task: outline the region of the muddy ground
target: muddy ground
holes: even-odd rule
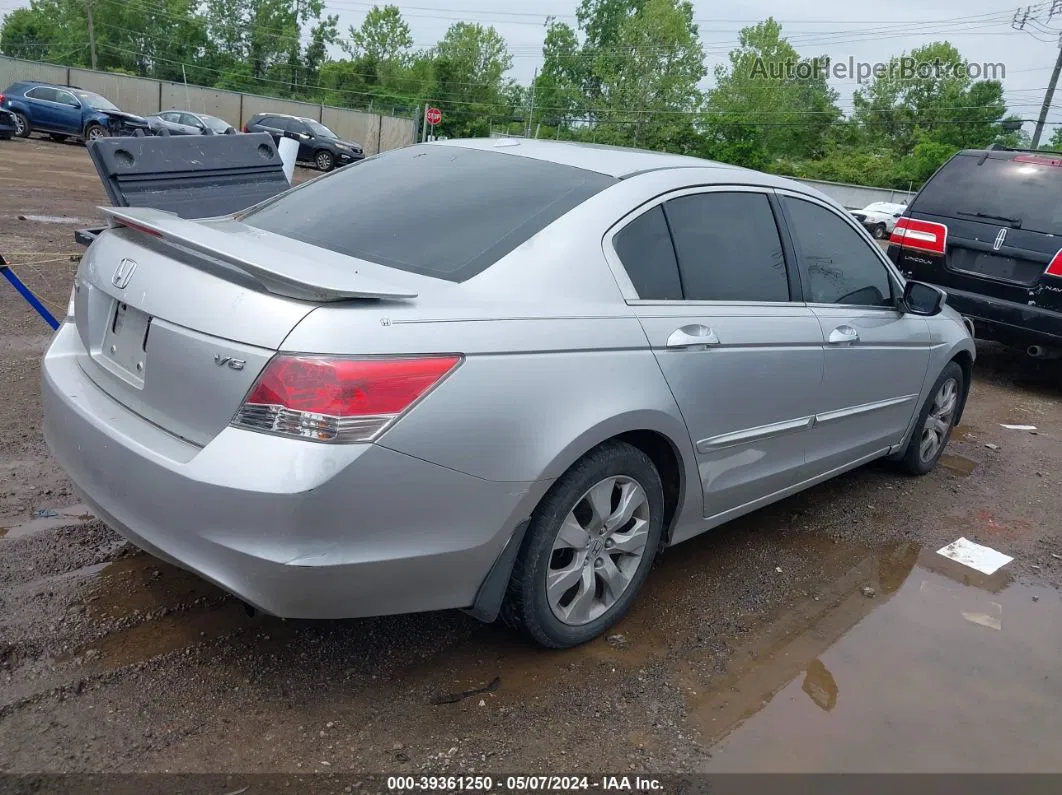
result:
[[[634,610],[611,637],[568,652],[546,652],[457,612],[334,622],[289,622],[247,615],[237,601],[196,577],[139,553],[85,511],[41,439],[38,364],[49,330],[5,282],[0,286],[0,772],[114,771],[335,772],[663,772],[733,770],[901,770],[1062,771],[1059,661],[1062,657],[1062,408],[1062,364],[1030,362],[998,347],[982,344],[969,408],[942,468],[916,480],[873,465],[783,502],[663,554]],[[0,251],[58,315],[65,307],[76,264],[72,230],[94,219],[105,197],[82,147],[32,140],[0,143]],[[962,535],[1015,558],[991,578],[949,562],[934,552]],[[1001,429],[1001,423],[1036,425],[1037,433]],[[59,215],[59,222],[18,218]]]

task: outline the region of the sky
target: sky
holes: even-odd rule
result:
[[[887,62],[890,57],[933,41],[948,40],[958,48],[968,62],[1003,64],[1007,74],[1003,81],[1009,109],[1025,119],[1036,119],[1058,53],[1062,24],[1062,0],[1052,0],[1022,6],[1005,4],[999,0],[894,0],[888,3],[854,3],[844,0],[692,0],[710,76],[715,65],[726,62],[728,52],[736,43],[739,29],[773,15],[801,56],[827,55],[834,61]],[[524,5],[505,0],[400,0],[396,2],[411,27],[417,48],[431,47],[455,21],[470,21],[493,26],[505,37],[513,56],[512,78],[526,84],[542,61],[541,50],[546,16],[551,15],[574,26],[577,0],[542,0]],[[326,13],[338,14],[341,32],[359,24],[374,3],[357,0],[325,0]],[[842,110],[851,110],[855,80],[833,80]],[[1057,94],[1048,122],[1062,122],[1062,93]],[[28,4],[28,0],[0,0],[0,13]],[[1014,16],[1023,17],[1027,8],[1031,11],[1023,31],[1013,29]]]

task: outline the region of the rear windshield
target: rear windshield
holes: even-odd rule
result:
[[[994,224],[1020,222],[1021,229],[1056,234],[1062,231],[1062,167],[989,157],[979,166],[981,155],[960,155],[948,162],[922,189],[913,209],[921,213],[983,221]]]
[[[478,274],[584,200],[616,182],[614,178],[594,172],[509,154],[448,146],[419,145],[372,157],[305,185],[249,212],[242,220],[251,226],[361,259],[407,271],[459,282]]]

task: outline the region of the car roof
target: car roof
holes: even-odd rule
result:
[[[254,114],[254,117],[265,116],[294,119],[305,121],[313,121],[316,123],[321,123],[316,120],[309,117],[301,117],[291,114],[275,112],[261,112]]]
[[[494,151],[541,160],[597,172],[619,179],[626,179],[642,173],[667,169],[692,168],[705,170],[698,180],[712,184],[742,184],[787,189],[834,203],[818,191],[795,181],[724,163],[690,156],[589,143],[507,138],[478,138],[474,139],[457,139],[424,144],[428,146],[450,146]]]

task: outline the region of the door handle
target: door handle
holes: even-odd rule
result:
[[[667,339],[666,346],[672,349],[704,349],[710,346],[716,346],[721,343],[713,329],[699,324],[695,324],[682,327],[672,332]]]
[[[847,325],[841,325],[833,330],[830,334],[828,339],[829,345],[838,345],[853,344],[859,342],[860,338],[857,330]]]

